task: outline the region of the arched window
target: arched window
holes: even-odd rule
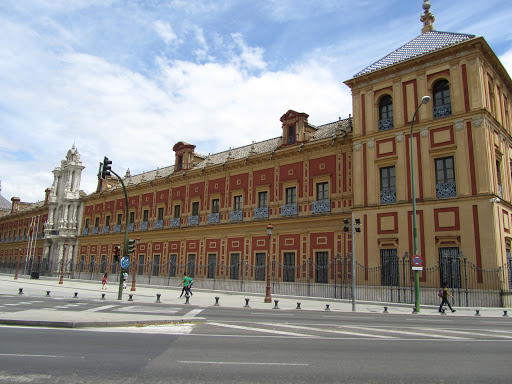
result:
[[[379,105],[379,131],[389,130],[393,128],[393,106],[392,99],[390,95],[386,95],[381,98]]]
[[[437,81],[434,85],[433,89],[434,101],[434,119],[451,116],[451,106],[450,89],[448,81],[444,79]]]

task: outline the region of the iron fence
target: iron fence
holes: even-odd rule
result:
[[[192,260],[185,264],[179,264],[172,260],[162,263],[152,261],[148,262],[132,259],[132,264],[127,271],[130,275],[135,271],[138,284],[177,286],[181,283],[184,272],[193,279],[195,288],[215,290],[261,293],[265,293],[267,270],[270,266],[270,274],[272,294],[344,299],[352,299],[351,254],[344,257],[337,257],[329,261],[325,258],[308,259],[297,265],[285,258],[283,263],[273,260],[269,263],[254,265],[238,260],[228,265],[212,260],[207,264],[200,264]],[[510,263],[496,269],[484,269],[467,260],[462,253],[449,258],[442,257],[437,264],[420,271],[420,303],[428,305],[436,305],[441,302],[437,294],[443,283],[447,283],[453,296],[453,305],[464,307],[493,307],[510,306],[512,279]],[[402,257],[384,254],[380,265],[372,267],[355,262],[355,297],[357,301],[368,301],[398,303],[414,303],[414,282],[410,255],[406,254]],[[19,274],[36,272],[42,276],[59,276],[63,268],[64,278],[75,278],[101,281],[104,272],[109,272],[111,281],[118,281],[121,265],[104,261],[53,263],[46,260],[27,263],[26,268],[24,262],[12,260],[0,260],[0,273],[15,274],[17,268]]]

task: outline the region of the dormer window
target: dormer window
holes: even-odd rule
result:
[[[434,119],[442,118],[448,116],[452,116],[451,105],[450,88],[447,80],[443,79],[438,81],[434,85],[433,89],[434,101],[434,107],[433,113]]]
[[[393,108],[392,97],[389,95],[385,95],[380,99],[379,106],[379,131],[389,130],[393,128]]]
[[[183,157],[181,154],[179,157],[178,155],[177,170],[179,171],[183,169]]]
[[[290,125],[288,129],[288,144],[294,144],[295,142],[295,127],[294,125]]]

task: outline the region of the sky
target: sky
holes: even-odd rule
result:
[[[343,82],[421,33],[422,0],[255,0],[1,0],[0,5],[0,166],[1,195],[8,200],[17,195],[24,203],[44,200],[44,190],[53,184],[53,170],[61,164],[70,148],[75,144],[85,168],[82,174],[81,189],[88,194],[95,193],[99,163],[105,155],[113,162],[112,169],[123,177],[128,167],[132,175],[174,164],[173,145],[182,140],[196,146],[196,152],[206,155],[281,136],[280,117],[290,109],[309,114],[309,122],[315,125],[326,124],[348,116],[352,111],[350,90]],[[512,19],[512,6],[508,0],[431,0],[435,30],[473,34],[484,37],[506,68],[512,75],[512,28],[507,27]]]

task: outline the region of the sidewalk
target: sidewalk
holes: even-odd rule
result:
[[[122,301],[118,300],[118,283],[109,284],[107,290],[101,290],[101,281],[78,280],[64,279],[63,284],[58,284],[59,279],[43,277],[35,281],[28,276],[19,276],[18,280],[14,280],[12,275],[0,274],[0,324],[69,327],[114,326],[159,323],[198,322],[204,319],[193,315],[173,316],[162,314],[134,313],[117,313],[96,311],[86,312],[50,309],[26,310],[14,312],[3,312],[1,306],[1,296],[18,296],[22,287],[23,301],[35,300],[46,297],[48,290],[51,298],[58,300],[96,301],[106,305],[133,305],[143,303],[151,303],[156,306],[166,304],[183,306],[186,302],[185,297],[179,298],[181,287],[137,285],[135,291],[130,291],[131,283],[123,290]],[[201,290],[194,290],[189,300],[190,309],[211,307],[215,305],[218,297],[219,308],[244,308],[249,298],[249,305],[251,309],[286,310],[298,311],[298,302],[301,310],[318,311],[352,312],[352,302],[347,300],[285,296],[272,296],[272,303],[263,303],[264,294]],[[389,315],[411,315],[413,311],[413,304],[356,302],[356,313],[383,314],[385,306]],[[478,309],[481,317],[503,318],[505,308],[478,308],[456,307],[456,313],[447,312],[447,316],[475,316]],[[438,306],[421,306],[421,313],[415,316],[445,316],[438,313]],[[160,294],[160,303],[156,303],[158,294]],[[276,309],[274,300],[278,300]],[[101,300],[104,293],[106,298]],[[132,294],[132,301],[128,300]]]

